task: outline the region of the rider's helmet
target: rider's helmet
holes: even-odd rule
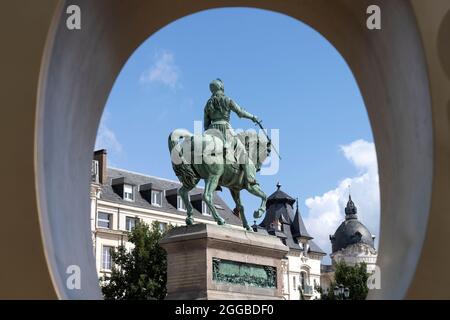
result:
[[[210,88],[211,93],[213,93],[213,94],[220,90],[220,91],[224,91],[224,85],[222,80],[220,79],[216,79],[212,81],[209,86]]]

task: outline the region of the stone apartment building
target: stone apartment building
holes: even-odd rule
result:
[[[186,209],[184,204],[178,194],[179,182],[120,169],[107,167],[107,150],[99,150],[94,152],[94,158],[92,164],[91,197],[91,223],[92,237],[98,275],[102,277],[110,273],[112,267],[111,250],[122,244],[131,249],[132,244],[127,241],[127,234],[136,224],[139,220],[149,224],[156,220],[163,231],[168,225],[179,226],[185,225]],[[284,260],[283,267],[283,291],[285,299],[300,299],[300,287],[305,299],[313,299],[320,296],[313,287],[320,284],[320,261],[325,254],[312,240],[313,239],[307,232],[298,210],[294,213],[292,205],[296,201],[279,189],[268,198],[267,212],[266,217],[259,226],[253,225],[254,231],[278,237],[290,250]],[[196,188],[190,192],[190,200],[194,208],[195,223],[215,223],[202,199],[203,188]],[[214,200],[215,206],[226,221],[228,226],[242,230],[240,219],[236,217],[226,203],[215,193]]]

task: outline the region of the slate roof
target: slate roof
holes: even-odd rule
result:
[[[305,226],[298,207],[294,214],[293,205],[296,201],[296,200],[281,190],[281,185],[277,183],[277,189],[268,199],[266,206],[266,214],[263,220],[258,226],[254,225],[253,229],[257,232],[274,235],[280,238],[290,249],[297,250],[303,250],[297,239],[299,237],[308,240],[309,247],[308,252],[312,252],[324,255],[326,254],[312,239],[314,238],[310,236]],[[274,229],[273,222],[278,220],[282,225],[282,231]]]
[[[278,182],[277,186],[277,190],[267,198],[267,207],[268,207],[275,203],[288,203],[292,206],[295,202],[296,200],[281,190],[281,186]]]
[[[345,210],[346,215],[345,219],[337,229],[334,235],[330,236],[330,238],[332,245],[332,251],[333,253],[345,248],[350,245],[354,244],[361,243],[368,245],[374,249],[374,239],[372,235],[366,226],[358,220],[357,213],[357,209],[355,205],[350,196]]]
[[[291,225],[293,237],[301,237],[306,238],[313,239],[313,237],[309,235],[302,218],[298,208],[298,201],[297,203],[297,207],[294,219]]]
[[[271,224],[275,221],[280,221],[285,224],[290,224],[293,218],[293,215],[290,211],[291,206],[286,203],[280,202],[276,202],[274,203],[266,205],[266,213],[263,220],[260,225],[261,226],[267,229],[271,227]]]
[[[145,199],[139,191],[135,192],[135,197],[133,202],[125,200],[113,190],[111,183],[113,179],[120,178],[124,178],[125,181],[137,187],[151,183],[152,188],[163,191],[181,188],[181,184],[179,182],[152,176],[145,175],[116,168],[107,168],[107,183],[102,185],[100,200],[110,201],[111,202],[145,209],[149,209],[179,215],[185,217],[186,213],[178,210],[173,204],[168,201],[166,197],[162,197],[162,206],[160,207],[151,205],[151,203]],[[232,211],[222,199],[215,193],[214,196],[214,203],[220,215],[225,219],[226,223],[234,225],[242,225],[240,219],[235,216]],[[207,220],[215,220],[210,216],[204,215],[194,208],[194,218],[201,218]],[[190,192],[191,198],[203,192],[203,188],[197,187]]]
[[[274,235],[278,237],[281,241],[291,249],[296,250],[302,251],[303,250],[296,239],[293,239],[289,231],[283,231],[267,229],[261,226],[253,225],[253,230],[259,233],[266,235]],[[308,241],[309,246],[308,253],[316,253],[322,255],[327,255],[312,239]]]
[[[309,243],[309,252],[312,252],[325,255],[327,254],[312,240],[310,240]]]

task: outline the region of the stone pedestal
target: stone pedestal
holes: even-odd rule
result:
[[[282,299],[282,282],[281,259],[287,254],[288,248],[276,237],[210,224],[198,224],[190,226],[184,226],[171,229],[166,236],[160,243],[167,252],[168,266],[167,283],[168,299]]]

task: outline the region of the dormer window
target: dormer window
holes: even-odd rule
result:
[[[123,196],[124,200],[130,201],[134,201],[134,196],[133,187],[132,185],[124,184],[123,188]]]
[[[210,216],[211,214],[211,212],[208,206],[205,202],[202,201],[202,213],[203,215],[207,215]]]
[[[187,211],[186,206],[184,202],[180,196],[177,196],[177,210],[183,211]]]
[[[156,190],[152,190],[151,193],[151,204],[155,206],[161,207],[162,205],[162,191]]]
[[[116,178],[112,179],[111,184],[114,191],[117,194],[121,197],[126,201],[134,201],[135,199],[135,190],[136,188],[134,184],[128,178],[122,177],[118,177],[120,178]]]

